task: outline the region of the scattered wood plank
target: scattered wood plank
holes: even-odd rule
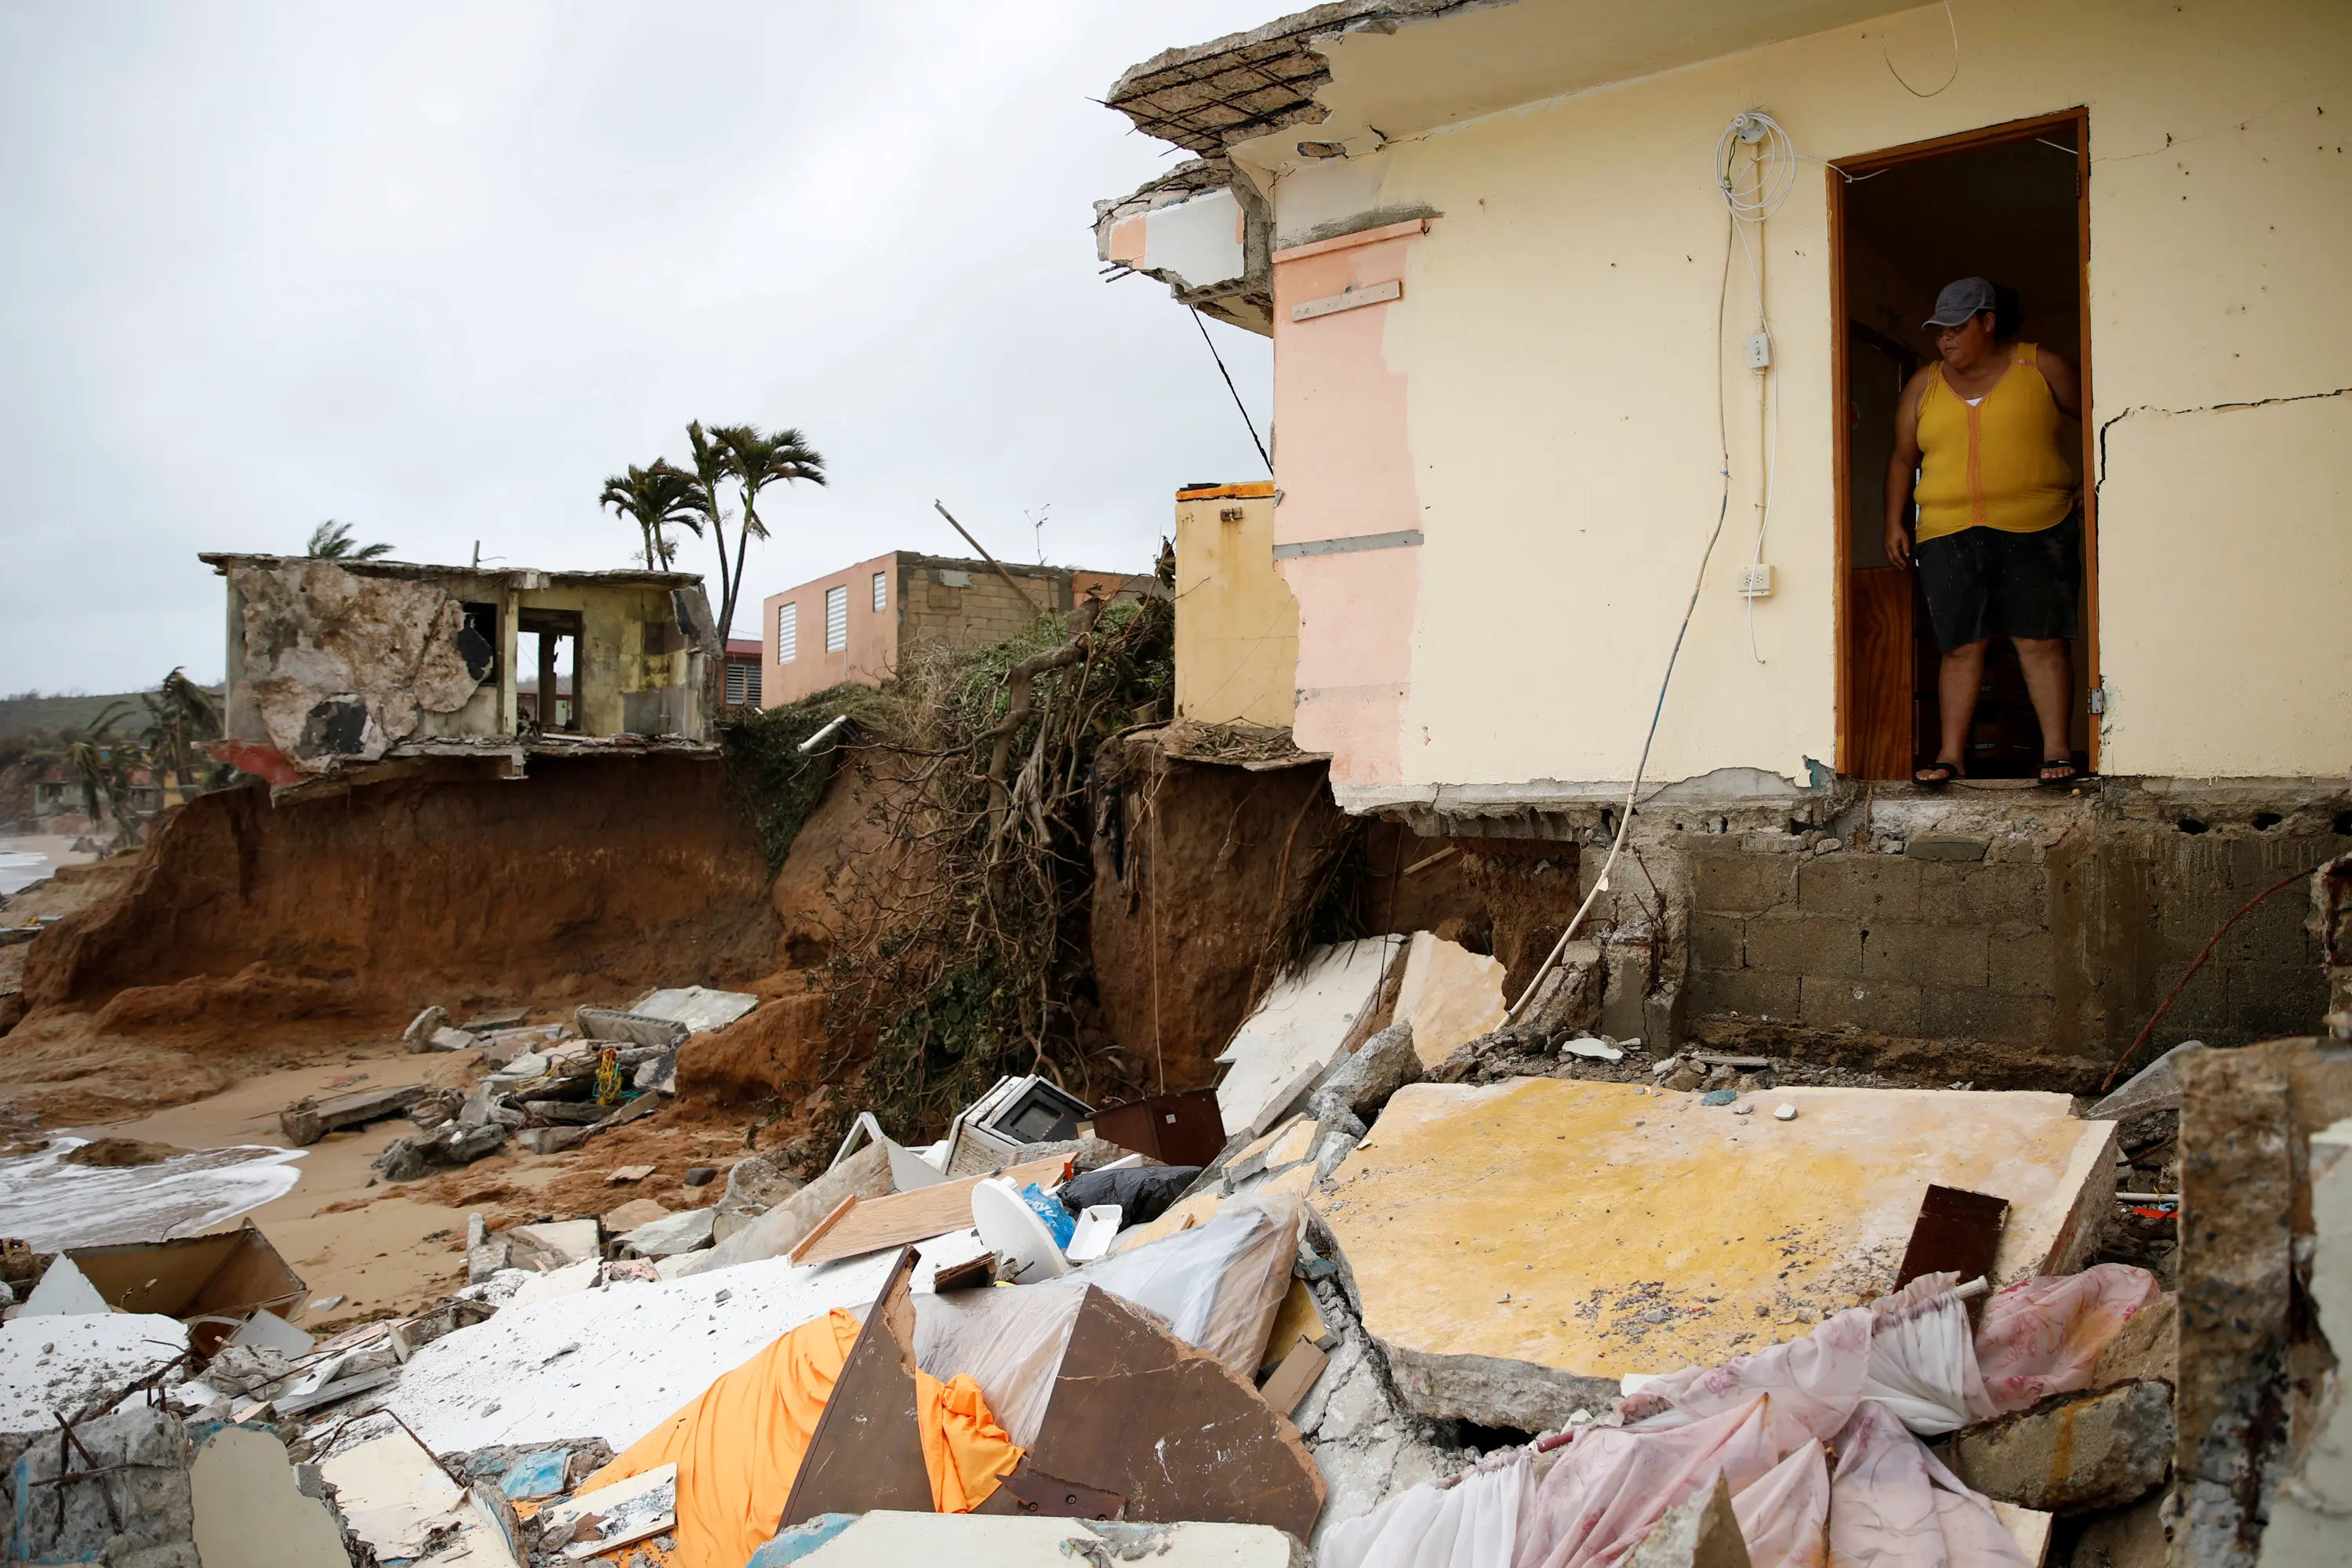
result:
[[[793,1264],[822,1263],[912,1244],[972,1226],[971,1194],[983,1177],[976,1176],[874,1198],[846,1200],[798,1243],[788,1255]],[[1003,1173],[1017,1185],[1054,1181],[1066,1162],[1057,1158],[1009,1168]]]

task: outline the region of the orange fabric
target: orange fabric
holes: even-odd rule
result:
[[[1024,1453],[993,1419],[979,1384],[967,1373],[959,1373],[947,1384],[919,1370],[917,1375],[919,1426],[924,1460],[930,1481],[936,1512],[966,1513],[985,1501]]]
[[[678,1465],[676,1541],[671,1568],[739,1568],[775,1534],[819,1418],[861,1330],[855,1316],[837,1309],[785,1334],[746,1363],[719,1378],[700,1395],[579,1485],[576,1496],[674,1461]],[[966,1512],[986,1500],[1024,1455],[994,1421],[975,1382],[963,1373],[946,1384],[917,1372],[919,1435],[937,1511]]]

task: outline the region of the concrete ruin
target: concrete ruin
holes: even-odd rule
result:
[[[652,572],[557,573],[215,552],[199,556],[227,581],[228,616],[225,737],[215,754],[281,787],[334,775],[353,783],[363,765],[449,756],[499,759],[510,777],[521,775],[529,752],[564,752],[633,741],[689,750],[703,747],[720,703],[723,658],[698,575]]]

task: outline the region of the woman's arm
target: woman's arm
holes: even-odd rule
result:
[[[2036,346],[2037,366],[2052,392],[2053,399],[2061,412],[2069,417],[2079,420],[2082,416],[2080,375],[2075,363],[2048,349]]]
[[[1914,479],[1922,456],[1917,441],[1918,408],[1932,366],[1916,373],[1899,396],[1895,416],[1895,444],[1885,479],[1884,545],[1890,562],[1898,567],[1908,567],[1913,551],[1909,525]]]

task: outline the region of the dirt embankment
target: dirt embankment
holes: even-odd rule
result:
[[[655,984],[740,984],[774,968],[778,931],[760,849],[726,798],[719,766],[684,758],[535,760],[527,778],[511,782],[450,773],[362,786],[340,796],[273,805],[258,787],[200,796],[164,822],[122,889],[46,931],[27,950],[24,989],[29,1015],[0,1042],[0,1092],[52,1119],[93,1120],[217,1091],[238,1074],[317,1053],[324,1033],[350,1040],[394,1032],[420,1007],[614,1001]]]

